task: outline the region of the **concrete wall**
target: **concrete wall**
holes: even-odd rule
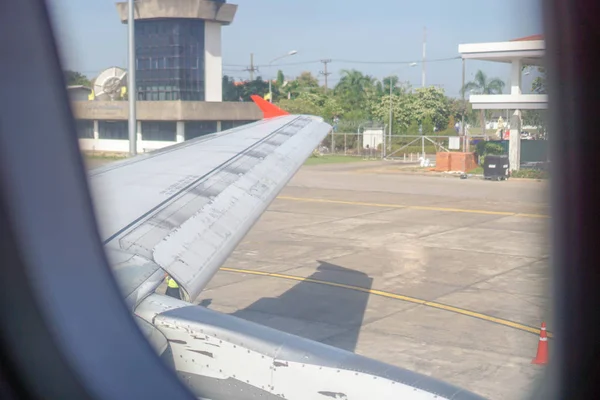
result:
[[[263,118],[262,113],[254,103],[248,102],[210,102],[180,101],[137,101],[137,119],[145,121],[238,121],[259,120]],[[77,101],[71,103],[75,119],[100,120],[128,120],[128,103],[124,101]]]
[[[238,7],[235,4],[223,3],[207,0],[146,0],[142,1],[136,1],[134,13],[134,19],[141,19],[170,18],[180,18],[201,19],[219,22],[223,24],[230,24],[233,20]],[[121,2],[116,4],[119,15],[122,23],[127,23],[128,7],[128,2]]]
[[[222,68],[221,45],[221,24],[217,22],[205,21],[205,101],[210,102],[222,102]]]
[[[129,140],[125,139],[99,139],[99,126],[98,121],[94,121],[94,138],[83,138],[79,139],[80,149],[84,151],[111,152],[129,152]],[[142,123],[138,120],[137,127],[137,153],[143,153],[170,146],[171,145],[185,141],[185,121],[176,121],[176,131],[175,140],[171,141],[143,140],[142,129]],[[219,120],[215,125],[216,132],[221,132],[221,124]],[[213,132],[206,132],[209,133],[215,133]]]
[[[74,102],[75,101],[88,101],[88,98],[91,92],[91,90],[86,88],[72,88],[74,89],[69,88],[67,91],[70,99],[70,101]]]
[[[80,149],[84,151],[111,152],[129,152],[129,140],[95,139],[79,139]],[[147,141],[137,140],[137,149],[138,153],[142,153],[166,147],[178,143],[174,141]]]

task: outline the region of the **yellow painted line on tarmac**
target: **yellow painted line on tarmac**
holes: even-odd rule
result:
[[[253,270],[223,267],[219,269],[228,272],[276,278],[303,282],[307,282],[341,288],[358,291],[370,294],[417,304],[424,306],[456,313],[494,323],[538,335],[540,334],[540,329],[508,320],[491,316],[474,311],[448,305],[384,291],[368,288],[315,279],[298,276],[268,272]],[[547,336],[551,338],[554,336],[548,331]]]
[[[415,206],[395,204],[377,203],[365,202],[347,201],[326,199],[310,198],[286,196],[278,196],[277,199],[292,201],[324,203],[333,204],[339,204],[388,208],[409,209],[437,211],[461,213],[465,213],[489,215],[510,216],[516,216],[530,218],[551,218],[547,215],[528,213],[517,213],[505,211],[493,211],[473,209],[450,208],[429,206]]]

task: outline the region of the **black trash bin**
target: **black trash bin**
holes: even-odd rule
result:
[[[484,172],[484,179],[499,180],[504,180],[508,178],[509,174],[509,161],[507,155],[487,155],[484,160],[483,170]]]

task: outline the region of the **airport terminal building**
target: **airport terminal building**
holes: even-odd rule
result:
[[[138,152],[149,151],[203,135],[239,126],[263,118],[260,111],[252,102],[222,102],[221,27],[232,22],[238,6],[221,0],[137,0],[135,4],[136,71]],[[128,151],[128,101],[82,100],[81,96],[72,97],[72,104],[82,150],[103,151]],[[123,23],[127,24],[128,2],[117,3],[118,14]]]

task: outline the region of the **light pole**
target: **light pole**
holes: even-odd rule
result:
[[[392,76],[390,73],[390,83],[389,81],[390,87],[390,96],[389,117],[389,143],[391,146],[391,141],[393,122],[393,116],[392,95],[393,91],[392,93],[393,88],[392,83]],[[410,64],[406,67],[413,67],[417,65],[418,64],[414,62]]]
[[[293,51],[290,51],[286,54],[275,58],[269,62],[269,66],[275,61],[276,61],[283,58],[297,54],[297,51],[295,50],[291,50]],[[273,103],[272,102],[272,79],[269,79],[269,102]]]
[[[128,127],[129,149],[129,155],[134,157],[137,153],[137,130],[136,107],[137,94],[136,89],[136,67],[135,38],[134,0],[128,0],[128,74],[127,78],[128,82],[128,94],[129,112]]]

